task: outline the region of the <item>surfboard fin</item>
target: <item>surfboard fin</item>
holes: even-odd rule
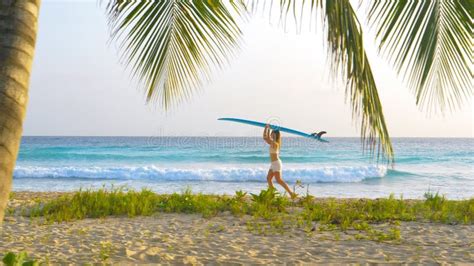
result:
[[[311,134],[313,137],[317,138],[321,138],[321,136],[327,133],[326,131],[322,131],[320,132],[315,132]]]

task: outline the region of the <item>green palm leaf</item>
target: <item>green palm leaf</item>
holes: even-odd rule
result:
[[[126,61],[145,85],[148,99],[162,98],[165,107],[172,101],[188,95],[201,84],[202,78],[208,78],[211,65],[222,65],[237,45],[240,35],[240,31],[229,11],[220,1],[190,1],[180,0],[158,1],[122,1],[113,1],[108,7],[109,20],[113,29],[113,38],[123,38],[122,47]],[[376,86],[363,44],[361,28],[349,0],[311,0],[310,6],[311,12],[321,10],[327,29],[327,41],[332,60],[332,67],[335,73],[339,71],[347,81],[347,93],[355,116],[361,117],[361,135],[365,143],[373,153],[378,148],[377,155],[384,154],[389,160],[393,160],[393,152]],[[305,1],[300,3],[290,0],[280,0],[280,18],[285,19],[290,11],[296,21],[296,8],[304,9]],[[243,3],[231,1],[237,13],[246,7]],[[258,1],[253,1],[249,6],[258,6]]]
[[[209,79],[211,67],[215,66],[222,67],[237,48],[241,32],[232,15],[230,10],[218,0],[195,1],[177,0],[155,1],[136,1],[119,0],[110,2],[107,6],[107,11],[112,32],[112,37],[121,41],[120,47],[123,52],[123,58],[128,66],[132,69],[133,73],[144,85],[148,101],[161,99],[166,109],[173,102],[189,96],[195,89],[200,87],[205,80]],[[231,1],[232,5],[238,15],[244,5],[238,1]]]
[[[443,111],[447,108],[452,109],[458,107],[464,99],[468,98],[473,94],[472,79],[473,74],[472,27],[472,13],[474,9],[472,0],[449,0],[415,1],[400,0],[398,1],[374,1],[371,6],[369,14],[370,21],[377,24],[377,35],[381,52],[393,63],[398,72],[406,77],[409,85],[415,92],[417,104],[423,107],[438,108]]]
[[[393,149],[385,121],[382,108],[373,74],[364,47],[362,29],[360,24],[349,0],[311,0],[308,4],[303,1],[295,5],[296,1],[292,0],[280,0],[280,6],[281,16],[284,20],[290,12],[298,25],[298,19],[302,20],[302,13],[305,8],[309,8],[311,16],[321,13],[325,28],[326,39],[328,46],[328,51],[331,57],[330,63],[333,73],[340,74],[346,81],[346,94],[350,101],[354,117],[359,117],[361,121],[361,136],[364,142],[364,147],[369,149],[373,154],[377,149],[377,155],[384,155],[387,160],[393,162]],[[301,16],[298,18],[296,9],[301,10]]]
[[[393,161],[393,149],[385,121],[382,108],[373,74],[364,47],[362,31],[361,26],[351,5],[349,0],[327,0],[323,7],[329,51],[332,57],[333,68],[336,72],[338,68],[347,81],[347,86],[346,93],[350,98],[353,114],[361,117],[361,135],[372,152],[378,147],[378,155],[380,155],[380,149],[387,158]]]

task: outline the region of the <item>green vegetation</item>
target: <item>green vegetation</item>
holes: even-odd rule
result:
[[[31,266],[40,265],[37,261],[30,259],[26,252],[19,252],[18,254],[12,253],[14,252],[10,252],[6,254],[5,255],[2,260],[5,265],[8,266]]]
[[[159,213],[195,213],[211,217],[227,211],[238,217],[247,216],[247,227],[250,231],[261,234],[276,233],[283,233],[290,228],[302,228],[309,233],[316,231],[354,230],[359,232],[353,238],[383,241],[400,239],[399,221],[410,221],[435,222],[453,224],[472,224],[474,220],[474,199],[456,201],[447,199],[443,196],[429,192],[425,194],[425,200],[406,200],[402,198],[398,199],[391,195],[387,198],[377,199],[316,199],[309,194],[294,201],[274,190],[263,190],[258,194],[249,194],[238,190],[234,196],[194,194],[189,190],[179,193],[160,195],[146,189],[139,191],[118,188],[110,190],[105,189],[95,190],[83,190],[44,202],[39,202],[25,214],[34,217],[44,217],[47,222],[64,222],[87,218],[100,218],[110,216],[148,216]],[[373,224],[388,223],[392,226],[386,231],[373,229]]]
[[[113,247],[111,242],[105,241],[101,241],[100,244],[100,251],[99,253],[100,259],[102,262],[106,262],[110,257],[113,250]]]
[[[332,199],[317,203],[305,203],[303,213],[308,219],[325,223],[337,224],[343,226],[357,221],[376,222],[392,221],[396,220],[401,221],[426,221],[446,223],[458,223],[471,224],[474,219],[474,199],[460,201],[448,200],[444,197],[438,194],[426,193],[424,201],[420,201],[397,199],[392,195],[388,198],[371,200],[367,199],[351,200],[338,200]]]
[[[273,190],[263,190],[258,194],[251,194],[249,198],[245,192],[237,191],[235,196],[194,194],[188,189],[182,193],[166,194],[158,194],[146,189],[139,191],[117,188],[109,190],[105,189],[95,190],[81,190],[72,194],[67,194],[45,202],[40,201],[30,209],[27,215],[34,217],[41,216],[52,222],[60,222],[88,218],[100,218],[110,216],[149,216],[158,212],[177,213],[198,213],[206,217],[211,217],[223,212],[228,211],[237,216],[250,215],[258,218],[271,219],[281,215],[288,214],[290,209],[293,210],[292,216],[299,216],[305,220],[337,225],[343,229],[355,222],[361,222],[374,223],[392,221],[426,221],[446,223],[456,223],[471,224],[474,220],[474,198],[469,200],[448,200],[443,196],[429,192],[425,194],[425,200],[406,200],[402,198],[398,199],[391,195],[387,198],[373,199],[336,199],[332,198],[319,200],[310,195],[305,196],[293,201]]]

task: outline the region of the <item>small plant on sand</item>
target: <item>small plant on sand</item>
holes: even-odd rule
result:
[[[279,193],[277,190],[269,188],[270,189],[264,190],[260,190],[262,191],[258,194],[255,194],[251,193],[251,197],[253,202],[259,204],[265,205],[266,206],[271,207],[272,203],[273,200],[277,197]]]
[[[235,194],[234,198],[236,201],[240,201],[241,202],[245,201],[245,198],[247,194],[247,192],[243,192],[242,190],[239,190],[235,192]]]
[[[228,199],[224,196],[210,195],[200,194],[193,194],[191,190],[187,188],[182,194],[175,193],[168,195],[162,195],[159,204],[159,210],[166,212],[189,213],[199,213],[206,217],[211,217],[216,215],[220,212],[225,211],[229,209],[228,204]]]
[[[104,262],[106,262],[110,257],[113,250],[113,246],[111,242],[107,241],[101,241],[100,244],[99,256],[101,261]]]
[[[352,223],[352,226],[355,230],[364,231],[368,230],[370,227],[370,226],[366,221],[358,222],[356,221]]]
[[[438,192],[434,194],[430,191],[424,194],[425,200],[422,204],[416,204],[414,207],[427,219],[431,221],[447,223],[452,224],[460,223],[469,224],[473,223],[474,219],[474,198],[467,200],[459,201],[447,200],[444,196],[440,196]]]
[[[244,192],[240,190],[235,192],[236,193],[234,197],[230,199],[229,200],[229,204],[230,212],[234,215],[238,216],[242,216],[248,212],[248,205],[246,201],[247,192]]]
[[[381,230],[378,230],[371,228],[367,231],[368,235],[368,238],[372,240],[380,242],[389,241],[396,241],[401,239],[401,234],[399,229],[397,228],[390,228],[388,232],[385,232]]]
[[[252,202],[250,206],[252,214],[255,216],[268,219],[274,217],[278,213],[285,212],[289,204],[289,201],[287,197],[280,195],[278,191],[274,189],[266,189],[268,190],[263,190],[258,194],[251,194]]]
[[[252,215],[253,217],[252,221],[247,223],[253,223],[252,227],[247,224],[247,228],[251,231],[260,234],[265,234],[275,232],[284,233],[286,225],[282,220],[288,220],[287,209],[291,204],[287,197],[281,195],[274,189],[269,189],[267,190],[263,190],[258,194],[251,194],[251,201],[247,208],[248,208],[248,213]]]
[[[2,259],[3,263],[7,266],[35,266],[40,264],[36,261],[30,258],[29,257],[27,253],[23,251],[16,254],[12,252],[8,252]]]
[[[209,233],[217,233],[224,232],[226,228],[225,227],[224,225],[220,224],[215,224],[211,223],[207,225],[207,227],[206,231]]]

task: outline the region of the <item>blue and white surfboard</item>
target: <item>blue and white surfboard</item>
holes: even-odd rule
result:
[[[292,129],[275,125],[270,124],[271,129],[276,130],[283,132],[313,139],[323,142],[329,142],[326,140],[320,137],[327,132],[323,131],[322,131],[318,133],[314,133],[310,134]],[[223,121],[227,121],[239,123],[246,124],[259,127],[265,127],[267,123],[264,123],[250,120],[235,118],[220,118],[217,120]]]

